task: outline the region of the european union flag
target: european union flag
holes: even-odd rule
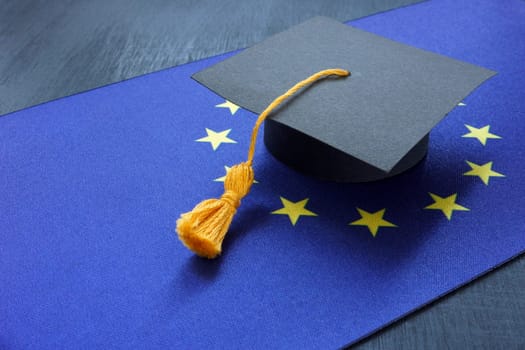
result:
[[[461,4],[468,9],[458,9],[456,2],[428,2],[352,22],[356,26],[399,41],[496,70],[497,74],[461,103],[432,132],[427,158],[405,174],[367,184],[343,184],[323,181],[297,173],[273,158],[260,143],[256,151],[255,181],[230,229],[221,258],[212,261],[196,257],[178,241],[173,231],[177,217],[203,198],[219,196],[227,169],[244,158],[256,115],[226,101],[190,78],[192,74],[234,55],[228,54],[152,74],[17,112],[0,119],[0,262],[0,334],[5,348],[328,348],[353,343],[525,251],[522,161],[525,155],[522,134],[525,102],[522,97],[525,28],[518,13],[525,11],[525,3],[516,1],[504,9],[497,4]]]

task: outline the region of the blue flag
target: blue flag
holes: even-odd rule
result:
[[[497,74],[456,107],[431,134],[428,157],[412,170],[388,180],[364,184],[340,184],[320,181],[297,173],[275,160],[259,141],[254,166],[256,181],[234,220],[218,260],[198,259],[180,243],[174,230],[176,219],[202,199],[220,196],[226,170],[246,157],[251,129],[257,116],[216,95],[190,78],[195,72],[230,57],[232,53],[148,75],[20,111],[0,118],[0,342],[4,348],[332,348],[355,342],[522,253],[525,249],[525,185],[523,179],[525,101],[523,95],[525,45],[524,2],[514,1],[504,7],[497,4],[441,1],[424,3],[351,22],[355,26],[415,46],[496,70]]]

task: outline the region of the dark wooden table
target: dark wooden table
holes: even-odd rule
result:
[[[36,104],[176,65],[248,46],[290,26],[315,15],[325,15],[344,21],[405,4],[412,1],[296,1],[198,1],[75,1],[0,0],[0,115]],[[520,257],[493,272],[356,345],[355,349],[517,349],[525,345],[525,257]]]

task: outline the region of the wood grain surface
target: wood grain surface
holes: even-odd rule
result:
[[[407,0],[378,1],[281,1],[277,0],[263,1],[164,1],[160,0],[142,1],[72,1],[0,0],[0,115],[40,103],[169,67],[248,46],[270,35],[315,15],[325,15],[344,21],[412,2]],[[525,258],[521,257],[450,295],[355,345],[355,349],[525,349]]]
[[[485,349],[489,350],[502,349],[525,349],[525,256],[521,256],[439,300],[377,333],[350,348],[354,350],[413,349],[437,350],[450,349]]]
[[[342,21],[356,18],[414,2],[414,0],[292,1],[269,0],[262,2],[257,1],[207,0],[196,1],[136,0],[51,1],[31,0],[0,0],[0,115],[54,99],[84,91],[144,74],[241,48],[248,46],[316,15],[325,15]]]

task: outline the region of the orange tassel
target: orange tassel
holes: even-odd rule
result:
[[[225,193],[219,199],[209,199],[200,203],[190,212],[182,214],[177,221],[177,228],[178,236],[185,246],[201,257],[212,259],[221,254],[222,243],[241,201],[248,193],[254,180],[254,175],[252,167],[255,145],[259,128],[262,123],[274,109],[305,86],[329,75],[346,76],[350,75],[349,71],[341,69],[329,69],[321,71],[298,83],[285,93],[274,100],[259,116],[253,129],[247,161],[234,166],[227,172],[224,184]]]
[[[209,199],[200,203],[190,212],[182,214],[180,218],[177,222],[177,228],[178,236],[185,246],[200,256],[208,258],[213,258],[220,254],[223,240],[233,218],[240,204],[242,198],[248,194],[254,179],[254,175],[252,167],[247,163],[242,163],[232,167],[228,172],[225,179],[224,186],[225,192],[219,199]]]

